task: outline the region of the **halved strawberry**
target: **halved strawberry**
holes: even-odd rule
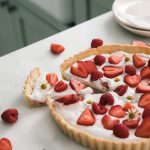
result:
[[[55,84],[54,89],[56,92],[61,92],[67,89],[68,87],[68,85],[61,80],[62,81],[57,82],[57,84]]]
[[[123,107],[124,112],[125,111],[129,111],[127,110],[131,109],[135,107],[129,102],[126,102],[124,106]]]
[[[120,96],[123,96],[126,92],[128,88],[128,85],[121,85],[117,87],[114,91],[115,92]]]
[[[54,73],[50,73],[46,75],[46,79],[48,83],[52,86],[53,86],[58,82],[58,78],[56,74]]]
[[[130,75],[135,75],[136,73],[136,68],[132,65],[126,65],[125,68],[125,72]]]
[[[92,109],[95,114],[101,114],[101,115],[105,114],[108,110],[106,107],[95,102],[93,102],[92,105]]]
[[[63,52],[65,49],[62,45],[54,43],[52,43],[50,48],[51,52],[55,54],[59,54]]]
[[[113,133],[116,137],[123,138],[127,138],[129,135],[129,130],[127,126],[123,124],[119,123],[115,125],[113,129]]]
[[[136,67],[143,67],[146,63],[142,58],[135,53],[133,55],[133,63],[135,66]]]
[[[84,64],[85,62],[85,67],[87,71],[88,74],[90,74],[94,71],[98,69],[97,68],[94,62],[90,61],[85,61]]]
[[[136,92],[141,93],[150,93],[150,85],[145,84],[147,83],[144,84],[144,82],[140,82],[136,88]]]
[[[104,106],[107,104],[112,105],[114,104],[114,97],[109,93],[105,93],[101,95],[103,96],[100,97],[99,105],[100,104]]]
[[[125,55],[118,55],[115,54],[111,55],[108,59],[109,63],[113,64],[117,64],[121,62],[124,56]]]
[[[135,46],[147,47],[149,46],[145,43],[141,41],[135,40],[133,42],[132,40],[132,45]]]
[[[142,79],[150,79],[150,68],[148,66],[144,66],[146,67],[142,68],[140,74]]]
[[[115,105],[111,107],[109,111],[109,115],[119,118],[121,118],[125,116],[125,110],[124,112],[122,106],[118,105]]]
[[[91,108],[86,108],[82,113],[78,119],[77,122],[77,124],[87,126],[91,126],[95,124],[95,118],[91,110],[89,109]]]
[[[96,65],[100,66],[106,62],[106,58],[102,55],[97,55],[94,57],[94,61]]]
[[[138,119],[126,119],[122,121],[124,122],[121,122],[127,126],[127,127],[132,128],[136,128],[138,125],[140,121],[140,118],[136,118]]]
[[[91,75],[90,79],[91,81],[95,81],[103,77],[103,73],[97,70],[96,70],[92,72]]]
[[[71,66],[71,70],[70,70],[72,74],[76,75],[76,76],[84,78],[87,78],[88,74],[88,73],[85,67],[85,63],[81,61],[77,61],[77,63],[78,67]]]
[[[144,94],[140,97],[140,99],[138,105],[140,107],[145,108],[149,106],[150,106],[150,93],[146,93]]]
[[[146,138],[150,138],[150,117],[148,117],[144,119],[140,126],[138,126],[135,132],[135,135],[138,137]]]
[[[124,77],[124,82],[131,87],[136,87],[141,80],[141,77],[139,75],[135,75],[131,76],[127,75]]]
[[[112,130],[116,124],[118,124],[120,122],[119,119],[115,119],[108,115],[104,115],[101,120],[101,122],[104,128],[108,130]]]
[[[123,69],[120,67],[109,66],[105,66],[102,68],[104,72],[104,76],[108,77],[109,78],[113,78],[118,76],[122,74],[123,73]]]
[[[146,117],[150,117],[150,106],[149,106],[145,108],[142,114],[142,118],[145,119]]]
[[[12,150],[12,145],[9,139],[5,138],[1,138],[3,139],[0,139],[0,150]]]
[[[64,96],[60,98],[56,99],[56,101],[64,104],[65,105],[67,105],[75,103],[79,101],[79,97],[75,94],[71,94]]]
[[[70,85],[72,89],[76,91],[77,92],[78,92],[85,88],[86,86],[79,81],[73,78],[71,78],[69,82]]]

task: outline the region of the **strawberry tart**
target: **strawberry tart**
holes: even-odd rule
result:
[[[42,73],[38,67],[32,70],[25,83],[23,94],[29,106],[41,106],[47,104],[53,117],[64,132],[77,142],[94,149],[113,150],[150,150],[150,48],[145,47],[126,45],[112,45],[108,46],[103,46],[84,51],[65,60],[60,67],[63,78],[59,80],[56,74],[52,73]]]

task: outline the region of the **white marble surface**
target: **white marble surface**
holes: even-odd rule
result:
[[[4,123],[0,120],[0,138],[5,137],[9,138],[11,141],[13,146],[13,150],[71,150],[82,150],[87,149],[76,143],[62,133],[62,131],[58,128],[50,115],[47,107],[31,109],[27,107],[26,103],[23,100],[22,94],[22,90],[26,77],[32,68],[39,66],[42,70],[52,72],[57,72],[60,77],[59,64],[66,58],[82,50],[88,49],[90,47],[90,43],[93,38],[99,37],[103,39],[105,44],[129,43],[133,40],[142,40],[149,43],[150,39],[148,38],[144,38],[133,34],[120,27],[114,20],[111,12],[110,12],[103,15],[65,31],[55,35],[31,45],[9,54],[0,58],[0,115],[6,108],[17,108],[19,111],[19,119],[17,123],[13,125],[8,125]],[[66,49],[64,53],[58,56],[52,55],[49,51],[49,47],[52,42],[60,43],[64,45]]]

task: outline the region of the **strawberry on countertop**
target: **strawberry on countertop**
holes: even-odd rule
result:
[[[103,45],[103,40],[102,40],[98,38],[94,39],[91,41],[91,48],[96,48]]]
[[[86,108],[82,113],[78,119],[77,122],[77,124],[87,126],[91,126],[95,124],[95,118],[90,108]]]
[[[12,145],[9,139],[5,138],[1,138],[0,141],[0,150],[12,150]]]
[[[50,47],[51,52],[55,54],[59,54],[63,52],[65,49],[62,45],[54,43],[52,43]]]
[[[117,124],[121,121],[118,120],[120,119],[114,118],[108,115],[104,115],[101,120],[101,122],[104,128],[108,130],[112,130],[116,124]]]

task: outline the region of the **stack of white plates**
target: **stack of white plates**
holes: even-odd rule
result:
[[[140,35],[150,37],[150,0],[115,0],[115,1],[112,8],[116,21],[123,27],[132,32]]]

